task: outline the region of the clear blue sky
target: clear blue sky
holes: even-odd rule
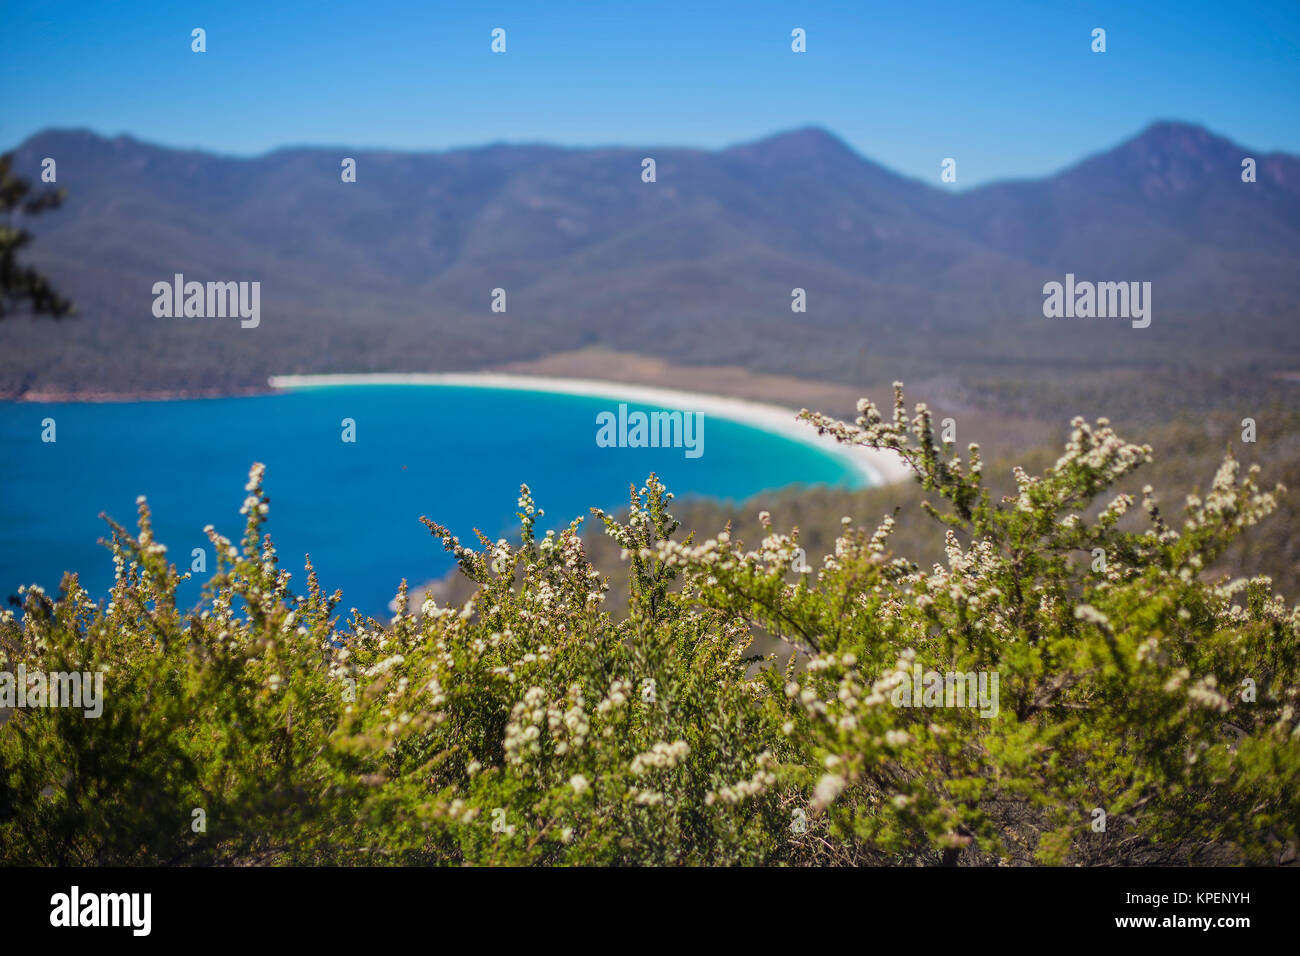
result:
[[[491,142],[720,147],[811,123],[829,128],[863,154],[908,175],[935,180],[943,157],[958,159],[959,187],[1002,178],[1044,175],[1122,140],[1157,118],[1198,122],[1255,150],[1300,152],[1300,2],[1235,3],[1048,0],[858,0],[854,3],[533,1],[516,3],[368,0],[364,2],[23,2],[0,0],[0,147],[11,147],[41,128],[80,127],[162,143],[244,155],[301,144],[432,150]],[[492,27],[506,28],[508,51],[498,56],[488,50]],[[190,30],[206,28],[208,53],[190,52]],[[808,53],[790,52],[790,30],[806,29]],[[1092,28],[1107,29],[1107,53],[1090,52]]]

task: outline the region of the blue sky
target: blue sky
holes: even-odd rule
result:
[[[494,142],[550,142],[569,145],[723,146],[810,124],[825,126],[863,154],[908,175],[936,180],[943,157],[958,159],[958,188],[996,179],[1044,175],[1127,138],[1156,118],[1198,122],[1255,150],[1300,152],[1300,3],[1082,2],[1075,0],[790,2],[581,2],[550,0],[515,3],[369,0],[365,2],[23,2],[0,0],[0,146],[11,147],[44,127],[80,127],[167,144],[248,156],[288,144],[438,149]],[[191,28],[206,28],[208,53],[190,52]],[[492,28],[507,30],[507,53],[489,52]],[[791,53],[790,30],[806,29],[808,53]],[[1092,28],[1107,29],[1107,53],[1090,52]]]

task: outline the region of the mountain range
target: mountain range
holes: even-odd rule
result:
[[[1252,151],[1197,126],[1160,121],[1123,143],[1048,177],[956,191],[934,183],[903,177],[853,151],[828,131],[811,127],[718,151],[655,147],[572,149],[541,145],[500,145],[426,153],[291,147],[253,158],[228,157],[74,130],[43,131],[14,148],[16,172],[37,181],[43,157],[53,157],[68,198],[62,209],[23,223],[37,235],[26,256],[80,307],[77,317],[60,321],[19,317],[0,322],[0,394],[231,390],[264,386],[267,375],[299,372],[469,370],[589,347],[656,356],[687,365],[727,365],[845,384],[948,374],[1090,374],[1111,369],[1246,369],[1251,375],[1294,368],[1300,334],[1300,157]],[[1045,319],[1042,286],[1069,273],[1082,280],[1151,282],[1153,322],[1139,331],[1120,319]],[[178,273],[193,281],[260,281],[262,320],[255,330],[224,318],[156,318],[151,287]],[[807,312],[791,311],[794,288],[805,289]],[[356,161],[356,182],[341,181],[343,158]],[[1245,157],[1256,160],[1256,182],[1241,180]],[[655,182],[641,180],[645,157],[656,159]],[[492,311],[493,289],[505,289],[506,311]]]

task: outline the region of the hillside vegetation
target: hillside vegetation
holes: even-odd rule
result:
[[[940,445],[927,407],[906,412],[901,392],[883,413],[865,399],[851,424],[809,413],[809,422],[841,439],[903,454],[933,508],[901,494],[900,506],[929,513],[932,566],[916,561],[894,534],[901,523],[846,521],[799,575],[789,517],[775,505],[754,530],[686,534],[670,513],[672,496],[653,475],[631,495],[629,512],[543,533],[542,512],[523,488],[518,540],[465,544],[427,520],[474,587],[464,604],[409,606],[404,586],[392,621],[338,617],[341,596],[311,578],[294,594],[265,528],[271,513],[261,465],[249,474],[242,542],[210,535],[221,559],[197,609],[175,606],[176,572],[141,500],[137,530],[112,526],[117,580],[107,605],[96,607],[70,574],[57,597],[30,589],[20,611],[0,615],[0,655],[6,670],[105,671],[105,710],[97,719],[70,708],[16,708],[0,727],[0,860],[6,863],[409,863],[1096,864],[1294,861],[1300,843],[1300,615],[1263,576],[1226,577],[1213,571],[1249,529],[1275,521],[1281,493],[1229,453],[1194,499],[1119,490],[1151,471],[1152,447],[1123,441],[1106,421],[1073,421],[1064,450],[1035,473],[1017,468],[1010,486],[986,485],[979,449]],[[978,675],[997,696],[978,700],[909,692],[917,671]],[[617,546],[627,611],[610,607],[611,585],[587,557],[595,533]],[[751,658],[756,633],[779,642],[780,653]]]
[[[766,510],[799,532],[800,543],[811,557],[832,551],[846,516],[856,525],[875,524],[887,516],[892,518],[891,548],[926,568],[945,559],[944,541],[923,505],[935,497],[916,483],[906,482],[856,490],[801,485],[766,491],[740,503],[691,496],[678,500],[673,511],[683,528],[703,532],[726,528],[743,540],[756,540],[765,534],[757,515]],[[1143,466],[1142,474],[1124,479],[1115,487],[1137,497],[1145,483],[1159,488],[1169,501],[1182,502],[1188,495],[1201,494],[1228,448],[1243,466],[1255,465],[1287,487],[1300,489],[1300,412],[1275,405],[1258,414],[1256,442],[1242,442],[1240,417],[1220,410],[1200,417],[1184,415],[1171,422],[1143,426],[1153,448],[1153,461]],[[1300,499],[1293,495],[1279,498],[1275,515],[1267,522],[1245,529],[1219,557],[1211,570],[1242,577],[1270,576],[1277,592],[1295,601],[1300,595]],[[995,496],[1015,492],[1014,472],[1018,467],[1035,474],[1049,467],[1060,452],[1049,443],[1052,430],[1039,420],[956,411],[959,434],[978,437],[986,458],[983,477]],[[584,547],[589,560],[610,580],[609,606],[617,616],[629,596],[621,569],[620,549],[609,537],[587,537]],[[426,587],[440,601],[461,604],[472,596],[475,583],[455,571]],[[1121,527],[1136,530],[1142,517],[1134,512],[1123,517]],[[770,651],[774,647],[764,638],[759,646]],[[936,421],[947,412],[934,411]]]
[[[990,405],[1071,414],[1167,413],[1230,392],[1258,405],[1272,374],[1297,370],[1300,322],[1300,158],[1268,155],[1186,123],[1160,123],[1053,176],[953,192],[897,175],[820,129],[802,129],[716,152],[673,148],[571,149],[520,144],[426,154],[299,147],[241,159],[59,129],[38,134],[14,149],[14,169],[35,181],[43,157],[56,157],[67,199],[57,215],[40,218],[29,259],[81,308],[74,332],[16,317],[0,323],[0,394],[233,391],[265,387],[268,375],[313,372],[410,372],[485,368],[595,346],[697,366],[722,364],[869,389],[896,380],[952,385]],[[1123,319],[1044,319],[1042,286],[1069,273],[1090,280],[1152,283],[1152,325],[1136,331]],[[151,288],[178,272],[193,281],[261,281],[262,320],[255,330],[220,318],[156,319]],[[1060,391],[1082,386],[1097,404],[1064,404]],[[357,158],[357,182],[340,182],[341,157]],[[1241,159],[1258,159],[1258,181],[1241,182]],[[657,159],[657,181],[641,181],[641,159]],[[806,312],[791,311],[795,288],[806,290]],[[506,292],[506,312],[491,309],[497,288]]]

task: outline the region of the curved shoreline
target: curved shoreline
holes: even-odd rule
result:
[[[383,385],[467,387],[579,395],[685,411],[695,411],[754,427],[805,444],[846,461],[871,487],[902,481],[912,473],[901,458],[889,452],[841,444],[828,436],[820,435],[809,425],[796,421],[797,411],[780,406],[710,394],[594,379],[579,379],[490,372],[476,373],[432,373],[318,374],[271,376],[267,382],[273,390],[288,390],[317,387]]]

